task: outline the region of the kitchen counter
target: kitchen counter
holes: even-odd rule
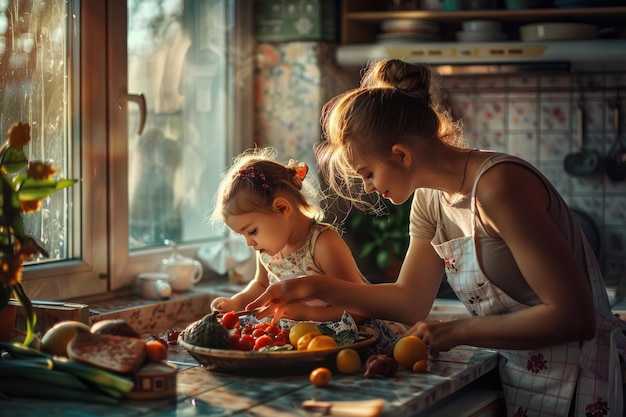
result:
[[[167,359],[178,367],[176,397],[171,399],[145,400],[126,400],[114,406],[78,402],[52,401],[27,398],[11,400],[0,407],[0,416],[43,416],[140,416],[155,417],[200,415],[210,417],[217,416],[296,417],[318,416],[322,414],[303,411],[301,405],[303,400],[334,401],[348,400],[353,401],[381,398],[386,401],[382,416],[388,417],[429,416],[468,390],[471,385],[480,379],[489,378],[495,371],[497,364],[497,354],[492,350],[461,346],[441,355],[437,360],[430,359],[428,372],[418,374],[402,369],[392,378],[377,377],[372,379],[363,378],[363,371],[351,376],[335,375],[329,385],[319,389],[309,383],[307,375],[284,377],[244,377],[212,372],[202,367],[183,349],[176,345],[170,345]],[[482,408],[497,397],[496,391],[492,391],[481,404],[475,402],[475,408]],[[478,395],[470,391],[469,395],[476,399]]]
[[[302,401],[312,399],[322,401],[383,399],[386,403],[382,416],[388,417],[472,415],[472,409],[478,410],[494,402],[500,393],[492,387],[497,387],[497,353],[492,350],[461,346],[441,355],[437,360],[430,358],[428,372],[418,374],[402,369],[392,378],[365,379],[362,371],[352,376],[335,375],[328,386],[316,389],[308,380],[308,375],[284,377],[243,377],[208,371],[178,345],[169,345],[168,361],[178,367],[176,394],[170,399],[144,400],[126,400],[114,406],[80,402],[52,401],[28,398],[17,398],[5,403],[0,400],[0,416],[64,416],[102,416],[125,417],[138,416],[155,417],[200,415],[205,416],[307,417],[321,415],[304,411],[301,407]],[[207,312],[212,298],[219,295],[230,296],[241,288],[231,285],[198,286],[185,294],[175,294],[169,299],[155,302],[138,299],[121,300],[89,305],[91,322],[106,319],[121,318],[132,324],[136,330],[147,337],[154,334],[166,335],[170,329],[181,329]],[[438,300],[431,311],[430,319],[447,320],[469,314],[458,301]],[[449,409],[451,402],[462,409],[463,413]]]

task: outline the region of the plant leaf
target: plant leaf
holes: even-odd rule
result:
[[[23,345],[28,347],[34,338],[35,334],[34,330],[37,318],[33,308],[31,300],[25,292],[21,284],[22,283],[18,283],[13,286],[13,292],[25,311],[27,328],[26,334]]]
[[[20,200],[23,201],[29,201],[40,200],[50,195],[59,190],[69,187],[79,181],[75,179],[43,180],[36,180],[32,178],[26,178],[21,184],[17,192]]]

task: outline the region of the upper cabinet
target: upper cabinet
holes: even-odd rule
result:
[[[552,22],[565,22],[586,23],[598,25],[601,29],[600,36],[617,37],[626,24],[626,7],[560,8],[533,8],[518,10],[499,9],[481,10],[443,11],[413,10],[386,10],[386,2],[378,0],[343,0],[342,5],[341,43],[345,45],[352,44],[374,43],[382,32],[381,23],[394,19],[403,19],[420,20],[439,24],[441,41],[456,41],[456,33],[463,29],[462,24],[467,21],[474,20],[492,20],[501,22],[509,40],[519,40],[519,27],[529,23]]]

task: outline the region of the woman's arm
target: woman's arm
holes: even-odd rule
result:
[[[425,337],[434,352],[446,350],[458,344],[465,344],[496,348],[529,349],[572,341],[591,339],[595,333],[595,322],[593,300],[586,274],[567,243],[548,213],[548,196],[543,184],[535,174],[521,166],[510,164],[502,164],[489,171],[481,178],[477,192],[478,213],[490,234],[501,237],[506,243],[527,282],[543,303],[508,314],[485,317],[475,317],[442,324],[419,324],[412,330],[416,335]]]
[[[397,282],[368,285],[320,276],[305,276],[280,282],[272,285],[259,297],[248,305],[248,309],[267,306],[258,316],[262,317],[280,312],[287,303],[298,302],[314,299],[320,299],[351,312],[366,317],[382,318],[409,324],[425,318],[431,308],[443,276],[443,262],[437,255],[427,239],[412,239]]]

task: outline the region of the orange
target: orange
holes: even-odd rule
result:
[[[336,341],[330,336],[326,335],[319,335],[313,338],[312,338],[307,347],[306,350],[310,351],[321,350],[336,348],[338,345]]]
[[[336,365],[339,372],[343,374],[353,374],[359,371],[361,367],[361,359],[358,353],[353,349],[348,348],[344,348],[337,353],[336,360]]]
[[[393,358],[402,366],[409,369],[412,369],[415,363],[420,360],[427,360],[427,346],[419,337],[411,335],[412,336],[406,336],[399,339],[394,346],[393,351]]]
[[[414,363],[412,368],[413,372],[420,373],[425,372],[427,369],[428,365],[428,361],[426,360],[418,360],[418,361]]]
[[[309,343],[316,337],[320,336],[320,334],[316,332],[312,332],[302,335],[300,338],[299,337],[295,346],[297,351],[298,350],[307,350]]]
[[[308,333],[316,332],[317,334],[321,334],[321,332],[315,324],[311,322],[298,322],[290,329],[289,336],[289,341],[292,346],[297,347],[297,343],[300,337]]]
[[[323,367],[320,367],[313,370],[309,375],[309,379],[312,384],[317,387],[322,387],[327,385],[330,381],[332,377],[331,371],[327,368]]]

